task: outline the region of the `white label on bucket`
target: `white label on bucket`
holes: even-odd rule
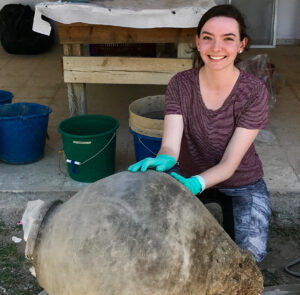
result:
[[[73,141],[73,144],[90,144],[93,142],[89,141]]]

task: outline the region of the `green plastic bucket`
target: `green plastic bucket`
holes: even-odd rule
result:
[[[71,178],[77,181],[84,182],[93,182],[110,175],[114,173],[115,167],[115,157],[116,135],[116,131],[119,126],[118,121],[110,116],[100,115],[79,115],[64,120],[58,125],[58,130],[62,137],[64,152],[66,157],[68,172]]]

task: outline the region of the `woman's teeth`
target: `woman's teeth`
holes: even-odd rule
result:
[[[208,57],[214,60],[220,60],[226,57],[223,56],[219,57],[215,56],[210,56]]]

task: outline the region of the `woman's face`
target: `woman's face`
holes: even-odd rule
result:
[[[236,56],[243,51],[247,43],[247,39],[245,38],[241,41],[240,39],[239,26],[238,22],[234,19],[229,17],[213,17],[206,22],[202,28],[200,36],[196,36],[196,45],[205,66],[213,70],[221,70],[229,67],[233,67]]]

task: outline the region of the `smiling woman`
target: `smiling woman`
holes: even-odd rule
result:
[[[133,165],[128,169],[133,172],[140,170],[144,171],[151,167],[159,171],[166,171],[189,189],[201,200],[209,199],[212,195],[229,204],[224,212],[223,221],[224,227],[239,246],[251,252],[256,261],[260,261],[266,256],[266,250],[270,211],[269,195],[263,179],[263,173],[262,164],[255,150],[254,140],[260,129],[266,127],[268,116],[268,92],[264,84],[257,78],[239,69],[235,66],[238,56],[248,48],[249,40],[243,18],[240,12],[232,5],[218,5],[207,11],[200,20],[195,38],[197,48],[201,62],[197,68],[181,72],[175,75],[168,84],[165,100],[165,115],[162,145],[157,157],[151,160],[147,159]],[[233,229],[226,225],[234,224]]]

